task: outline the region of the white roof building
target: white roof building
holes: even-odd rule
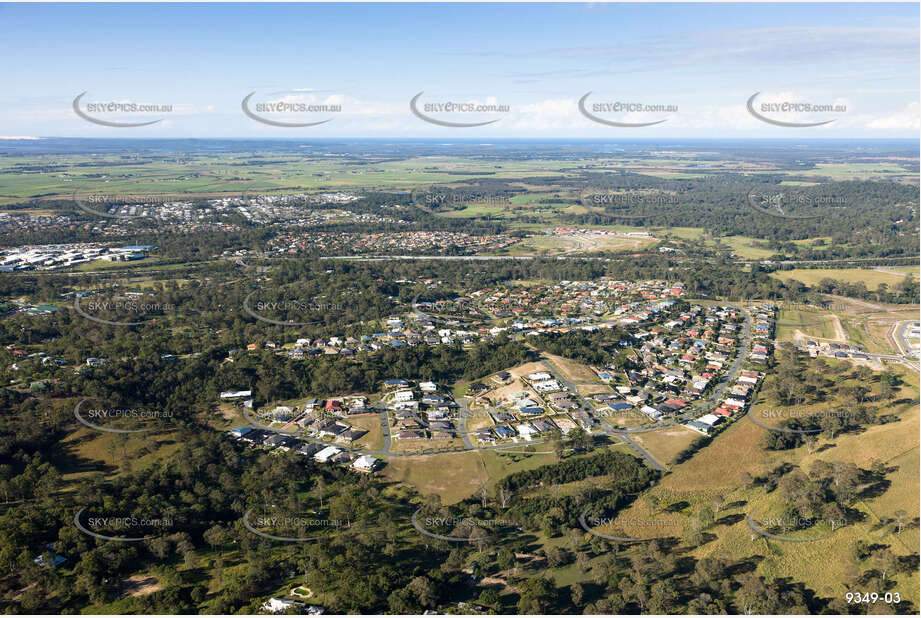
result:
[[[394,395],[394,400],[398,402],[405,402],[412,401],[414,397],[412,390],[403,390],[397,391]]]
[[[352,463],[351,467],[357,470],[369,472],[373,470],[377,463],[378,459],[368,455],[362,455]]]
[[[550,392],[557,391],[561,390],[560,386],[556,380],[551,379],[547,380],[538,382],[534,382],[533,385],[536,390],[540,392]]]
[[[315,454],[313,458],[314,460],[322,463],[326,462],[336,455],[342,452],[342,450],[332,446],[328,446],[323,449]]]
[[[221,393],[220,396],[221,399],[227,399],[246,398],[252,396],[252,390],[241,390],[239,391],[226,391]]]
[[[304,605],[295,601],[291,600],[275,598],[274,597],[269,599],[262,605],[261,610],[276,614],[281,613],[291,608],[291,607]]]
[[[700,422],[712,427],[713,426],[721,421],[723,417],[713,414],[707,414],[697,419]]]
[[[521,424],[516,427],[518,432],[521,436],[527,440],[530,440],[534,436],[539,434],[539,432],[533,425],[529,424]]]

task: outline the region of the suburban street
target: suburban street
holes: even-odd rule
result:
[[[639,427],[617,428],[597,413],[593,414],[602,428],[600,432],[620,442],[629,445],[650,467],[667,474],[666,466],[640,445],[630,434],[641,433],[676,425],[692,417],[700,416],[714,407],[720,399],[724,391],[738,376],[751,348],[751,336],[752,316],[746,309],[739,307],[745,318],[739,346],[729,369],[706,400],[695,402],[682,414],[674,418]],[[522,444],[474,445],[466,426],[467,418],[470,414],[468,398],[462,397],[457,400],[459,407],[457,433],[463,442],[463,447],[406,453],[396,453],[392,451],[393,442],[390,430],[390,415],[386,404],[379,402],[372,406],[379,411],[383,444],[380,449],[374,450],[339,444],[333,446],[358,455],[368,455],[380,457],[402,457],[461,452],[476,450],[491,450],[496,451],[546,443],[546,439],[526,441]],[[546,356],[541,355],[540,360],[547,368],[550,374],[576,398],[581,408],[592,413],[595,409],[588,400],[581,395],[573,382],[565,377],[558,367]],[[244,412],[246,418],[255,427],[269,432],[291,436],[292,432],[279,430],[260,423]],[[334,445],[317,438],[297,436],[300,440],[326,446]],[[903,360],[900,356],[891,358]]]

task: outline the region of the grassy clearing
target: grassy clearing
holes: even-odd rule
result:
[[[101,471],[115,475],[132,470],[141,470],[158,462],[168,460],[180,447],[173,434],[140,433],[136,434],[117,434],[97,431],[82,426],[60,442],[61,451],[58,455],[64,459],[60,467],[66,490],[75,489],[74,485],[66,484],[75,483],[87,476]]]
[[[494,423],[488,413],[482,412],[466,417],[466,423],[468,431],[474,431],[480,429],[494,426]]]
[[[452,504],[474,494],[487,481],[488,475],[478,452],[468,451],[463,453],[391,458],[381,474],[388,480],[408,484],[424,495],[438,494],[444,504]]]
[[[525,453],[527,447],[526,444],[510,445],[507,452],[491,450],[477,451],[488,476],[488,483],[491,488],[496,482],[513,473],[525,470],[530,470],[545,465],[556,463],[558,458],[552,453],[541,452],[551,450],[548,446],[540,444],[532,445],[536,453]]]
[[[728,236],[719,238],[720,242],[731,247],[734,253],[745,259],[757,259],[755,260],[766,259],[777,252],[769,249],[760,248],[755,246],[757,239],[741,236]]]
[[[829,278],[850,283],[862,282],[870,289],[875,289],[881,283],[885,283],[891,287],[897,285],[904,280],[905,276],[897,274],[870,269],[796,269],[773,272],[769,275],[783,281],[791,279],[798,281],[806,285],[815,285],[825,278]]]
[[[216,412],[207,421],[210,426],[220,431],[228,430],[235,427],[244,426],[248,426],[249,422],[242,416],[242,408],[233,404],[223,403],[218,404]]]
[[[917,278],[921,273],[921,267],[917,266],[888,266],[883,269],[890,271],[893,271],[908,274],[913,274]]]
[[[575,385],[579,393],[583,396],[587,397],[596,394],[606,393],[605,394],[614,393],[613,389],[610,385],[602,383],[593,383],[587,384],[579,383]]]
[[[78,265],[74,270],[81,272],[92,272],[96,271],[122,269],[139,266],[153,266],[158,264],[159,260],[155,258],[146,258],[129,262],[101,260],[97,260]]]
[[[453,439],[393,439],[391,449],[394,453],[417,454],[423,455],[431,451],[451,449],[463,448],[463,443],[461,439],[457,438]],[[395,433],[395,429],[391,428],[392,433]]]
[[[370,414],[366,415],[350,416],[347,421],[354,426],[368,431],[368,433],[353,444],[358,448],[372,450],[380,450],[383,446],[383,435],[380,417],[378,414]]]
[[[797,173],[804,176],[826,176],[835,180],[856,179],[865,179],[909,175],[911,171],[894,162],[884,163],[818,163],[814,169],[799,171]]]
[[[834,316],[826,312],[816,312],[797,310],[790,310],[782,309],[779,313],[775,336],[779,341],[794,341],[794,333],[798,330],[811,337],[830,339],[835,337]]]
[[[674,426],[632,435],[633,439],[647,450],[657,460],[667,464],[673,461],[678,454],[689,446],[696,439],[702,435],[684,426]]]
[[[543,352],[543,356],[549,359],[553,364],[562,374],[564,378],[575,383],[600,383],[600,379],[595,372],[585,365],[573,360]]]

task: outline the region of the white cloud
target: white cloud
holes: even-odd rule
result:
[[[921,129],[921,104],[917,101],[908,104],[901,110],[895,112],[869,121],[865,126],[872,129],[890,130],[895,129],[908,129],[917,130]]]

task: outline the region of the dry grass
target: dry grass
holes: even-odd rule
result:
[[[354,446],[364,449],[373,450],[380,450],[383,446],[383,435],[381,425],[380,414],[368,414],[351,416],[346,420],[354,426],[369,431],[366,435],[354,442]]]
[[[740,418],[688,461],[675,467],[652,492],[679,510],[674,513],[652,512],[648,503],[641,498],[619,516],[625,521],[677,517],[685,523],[717,494],[723,495],[730,506],[717,514],[718,524],[709,531],[717,538],[696,548],[691,552],[698,558],[723,552],[735,561],[763,555],[757,573],[769,577],[789,577],[824,595],[844,594],[845,573],[851,562],[851,549],[857,540],[891,545],[893,553],[907,555],[919,551],[918,528],[906,530],[898,537],[890,527],[880,528],[877,524],[901,508],[913,516],[918,514],[918,453],[919,407],[906,402],[918,397],[918,377],[899,367],[893,367],[907,382],[896,399],[907,401],[890,409],[901,419],[896,422],[868,427],[864,432],[838,436],[819,451],[809,454],[805,448],[777,452],[762,450],[758,444],[765,430],[746,418]],[[740,474],[761,475],[785,461],[808,470],[816,460],[852,462],[867,469],[876,458],[898,468],[886,477],[892,483],[881,497],[852,505],[865,514],[864,520],[836,530],[829,538],[814,542],[788,543],[767,540],[752,533],[744,519],[754,511],[761,517],[780,512],[777,492],[767,493],[761,488],[746,488],[741,481]],[[899,575],[896,590],[917,605],[919,584],[917,572]],[[676,536],[673,524],[646,536],[667,535]],[[816,410],[829,407],[824,404],[815,406]],[[861,564],[863,571],[872,567],[868,564]],[[643,434],[651,451],[654,446]],[[755,406],[756,412],[766,406]]]
[[[391,451],[395,453],[413,453],[423,454],[427,451],[459,448],[463,448],[463,442],[460,438],[440,440],[422,438],[424,439],[393,439],[392,444]]]
[[[595,394],[604,393],[613,393],[614,391],[610,385],[593,383],[594,384],[576,384],[576,388],[581,395],[587,397]]]
[[[137,597],[146,595],[160,590],[164,587],[154,576],[139,574],[135,574],[122,581],[122,594],[125,596]]]
[[[562,373],[563,377],[575,383],[598,383],[600,380],[595,372],[588,367],[576,361],[544,352],[543,355],[551,361],[554,365]]]
[[[452,504],[472,495],[487,481],[487,471],[477,451],[424,456],[390,458],[382,473],[387,480],[409,484],[423,495],[436,494],[440,496],[444,504]]]
[[[771,276],[783,281],[792,279],[808,285],[817,285],[822,279],[829,278],[850,283],[862,282],[870,289],[876,289],[880,283],[885,283],[891,287],[898,285],[907,275],[879,271],[871,269],[799,269],[776,271]]]
[[[652,431],[634,434],[631,437],[652,454],[655,459],[666,464],[673,461],[678,454],[685,449],[697,438],[702,435],[684,426],[673,426]]]
[[[485,412],[482,413],[474,414],[466,418],[467,427],[468,431],[474,431],[486,427],[492,427],[494,424],[490,416]]]
[[[516,378],[520,378],[529,374],[542,371],[548,371],[548,368],[541,362],[531,362],[533,363],[528,363],[506,370]]]

